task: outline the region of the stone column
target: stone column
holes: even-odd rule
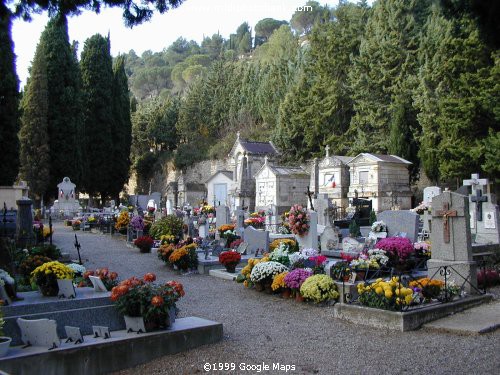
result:
[[[16,201],[18,207],[16,223],[16,239],[18,246],[24,248],[30,245],[34,244],[33,222],[32,209],[32,199],[21,199]]]

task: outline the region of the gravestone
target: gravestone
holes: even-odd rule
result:
[[[205,218],[205,222],[200,224],[199,225],[199,236],[203,239],[209,236],[209,224],[207,220]]]
[[[227,224],[231,223],[230,222],[229,208],[225,205],[221,205],[216,207],[216,219],[217,227]]]
[[[360,253],[363,250],[364,244],[351,237],[344,237],[342,241],[342,251],[350,255],[356,255]]]
[[[392,210],[388,210],[377,214],[377,220],[386,223],[388,231],[388,237],[392,237],[403,234],[405,233],[407,238],[409,238],[412,242],[416,242],[418,238],[419,222],[419,216],[415,213],[408,210],[402,210],[396,211]]]
[[[432,230],[431,234],[432,252],[431,259],[427,262],[430,277],[444,279],[440,267],[447,266],[449,273],[448,280],[453,280],[458,285],[462,285],[466,278],[469,283],[465,283],[464,288],[467,293],[473,293],[477,284],[477,272],[476,263],[472,261],[472,252],[469,207],[469,201],[467,197],[453,192],[445,191],[440,195],[433,198],[432,205]]]
[[[423,202],[429,205],[432,203],[432,198],[441,194],[442,192],[441,188],[437,186],[432,186],[424,188],[423,193]]]
[[[247,250],[247,254],[251,254],[255,253],[259,249],[266,253],[269,249],[269,232],[264,230],[258,230],[252,227],[253,226],[249,226],[243,231],[245,241],[248,245]],[[260,254],[262,254],[262,251],[259,251]]]
[[[321,249],[321,253],[327,256],[334,255],[334,253],[339,247],[339,233],[336,227],[332,227],[328,225],[324,230],[320,237]]]
[[[309,221],[309,230],[306,235],[302,236],[295,235],[298,244],[301,249],[307,248],[311,248],[317,250],[318,250],[318,226],[317,224],[318,216],[317,212],[313,211],[309,211],[310,220]]]
[[[16,201],[18,207],[16,221],[16,240],[19,247],[25,248],[33,244],[35,240],[33,230],[32,201],[27,198]]]
[[[472,186],[472,193],[468,195],[469,201],[470,225],[473,239],[475,244],[496,244],[500,242],[500,227],[499,208],[496,204],[496,197],[494,194],[484,193],[487,189],[488,183],[488,179],[479,179],[479,174],[473,174],[471,179],[463,181],[464,186]]]
[[[328,194],[318,194],[318,198],[314,199],[314,208],[318,215],[318,224],[321,225],[325,226],[329,224],[329,219],[328,212],[332,205],[329,199],[328,198]]]
[[[236,234],[243,238],[244,238],[244,231],[245,227],[244,225],[245,215],[245,211],[243,210],[239,207],[237,207],[235,211],[236,222],[235,225]]]

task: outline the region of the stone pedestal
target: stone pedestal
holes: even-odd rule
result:
[[[24,248],[34,243],[33,223],[32,208],[32,201],[29,199],[21,199],[16,201],[18,207],[16,223],[16,240],[19,247]]]

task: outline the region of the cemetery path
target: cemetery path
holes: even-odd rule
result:
[[[116,375],[149,374],[188,374],[205,373],[202,366],[206,363],[217,364],[234,363],[237,370],[230,373],[252,374],[259,372],[257,367],[252,370],[241,370],[240,366],[268,364],[271,369],[261,373],[276,374],[286,372],[273,370],[273,364],[295,366],[294,374],[329,374],[352,373],[375,374],[467,374],[472,373],[491,374],[496,373],[500,367],[500,331],[478,336],[464,336],[420,330],[402,333],[351,324],[333,318],[333,308],[300,303],[246,289],[240,284],[204,275],[193,274],[181,276],[169,269],[153,254],[141,254],[138,250],[127,246],[123,239],[107,235],[76,232],[82,246],[81,251],[85,266],[90,269],[106,266],[119,274],[120,280],[132,276],[141,276],[147,272],[154,272],[160,281],[176,279],[184,285],[186,296],[179,301],[180,317],[195,316],[224,323],[224,338],[222,342],[170,356],[166,356],[132,369],[121,371]],[[70,254],[73,259],[78,258],[73,245],[75,231],[56,222],[55,228],[54,243]],[[228,372],[212,371],[221,374]]]

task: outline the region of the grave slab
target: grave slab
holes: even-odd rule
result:
[[[171,329],[141,334],[128,333],[124,330],[111,332],[111,339],[94,338],[90,335],[84,337],[83,344],[62,343],[60,347],[50,351],[40,347],[30,347],[23,350],[20,346],[11,348],[5,357],[0,360],[0,370],[12,374],[70,374],[74,375],[105,374],[136,366],[162,356],[169,355],[192,349],[204,345],[213,344],[222,340],[223,336],[223,327],[221,323],[195,317],[177,318]],[[39,371],[42,365],[43,371]]]
[[[235,273],[230,273],[228,272],[224,269],[215,269],[209,270],[209,275],[215,277],[226,280],[234,281],[240,272],[242,268],[237,268]]]

